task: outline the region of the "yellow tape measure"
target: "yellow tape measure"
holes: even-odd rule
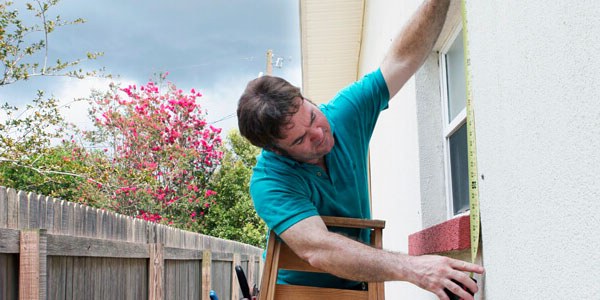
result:
[[[474,117],[474,113],[472,105],[472,90],[471,81],[472,79],[468,37],[468,24],[466,12],[466,0],[462,0],[462,15],[463,35],[465,67],[466,83],[466,95],[467,129],[468,159],[470,214],[470,228],[471,250],[471,257],[472,263],[475,263],[479,242],[480,230],[479,197],[478,180],[476,143]]]

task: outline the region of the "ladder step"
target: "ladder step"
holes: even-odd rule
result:
[[[363,300],[368,300],[368,291],[363,291],[327,288],[322,288],[302,286],[288,285],[283,285],[277,284],[275,290],[275,295],[274,299],[281,300],[312,300],[316,299],[323,300],[338,300],[342,299]]]

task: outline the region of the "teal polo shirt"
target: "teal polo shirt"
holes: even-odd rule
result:
[[[330,102],[319,107],[329,121],[335,142],[334,147],[325,157],[329,175],[318,166],[299,162],[264,149],[258,157],[250,183],[250,191],[257,213],[276,234],[280,234],[294,224],[308,217],[319,215],[367,219],[371,218],[369,201],[367,156],[370,139],[380,112],[387,107],[389,99],[388,89],[380,70],[378,69],[340,91]],[[316,274],[283,270],[279,272],[278,283],[340,288],[351,287],[358,283],[326,274]],[[329,230],[366,243],[370,242],[368,230],[339,228],[330,227]]]

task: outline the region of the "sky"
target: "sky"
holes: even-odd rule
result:
[[[227,131],[238,126],[235,114],[237,102],[247,82],[266,70],[266,50],[273,49],[275,59],[280,58],[282,62],[281,68],[274,68],[273,75],[283,77],[296,86],[301,86],[301,68],[298,1],[294,0],[98,0],[62,0],[47,13],[51,17],[58,15],[64,20],[74,20],[80,17],[88,21],[83,24],[64,26],[49,35],[48,62],[55,62],[57,58],[71,61],[85,56],[87,52],[105,52],[103,56],[94,61],[86,61],[81,66],[88,70],[104,67],[108,73],[120,76],[114,79],[92,78],[81,80],[62,77],[39,77],[6,86],[0,88],[0,102],[21,106],[31,103],[38,89],[61,100],[61,103],[70,103],[74,98],[89,97],[91,89],[106,90],[110,82],[119,82],[123,85],[134,84],[145,84],[156,72],[169,72],[168,79],[186,92],[193,88],[204,94],[200,99],[201,106],[208,110],[207,121]],[[85,105],[78,103],[64,110],[67,120],[84,128],[91,126]],[[26,0],[16,0],[13,7],[18,8],[22,19],[29,23],[36,21],[25,8]],[[36,40],[43,39],[42,35],[30,37]]]

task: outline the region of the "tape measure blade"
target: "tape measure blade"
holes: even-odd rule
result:
[[[474,114],[472,102],[472,78],[469,46],[468,33],[468,21],[466,13],[466,0],[462,0],[461,7],[462,5],[463,44],[464,47],[466,91],[467,129],[467,145],[468,157],[469,187],[470,215],[471,261],[475,263],[479,243],[480,229],[479,202],[478,176],[477,163],[475,129],[474,118]]]

